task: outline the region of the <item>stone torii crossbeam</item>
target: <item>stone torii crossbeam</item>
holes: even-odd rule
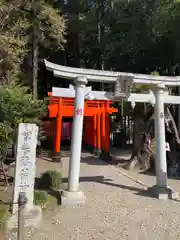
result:
[[[156,185],[147,190],[154,193],[158,198],[163,199],[174,198],[174,193],[172,189],[168,187],[167,178],[167,170],[165,146],[165,134],[164,111],[164,103],[169,103],[180,104],[180,96],[169,96],[167,93],[166,86],[180,86],[180,77],[153,76],[149,75],[117,72],[82,69],[67,67],[51,63],[52,62],[45,61],[46,68],[54,73],[55,76],[67,79],[73,79],[75,84],[75,92],[72,86],[70,88],[70,92],[68,93],[69,89],[63,92],[58,90],[58,88],[53,88],[52,95],[59,97],[66,93],[64,97],[68,97],[68,94],[75,95],[75,101],[73,125],[70,160],[69,164],[68,187],[67,191],[64,191],[62,195],[62,204],[74,204],[85,203],[86,198],[83,192],[79,190],[79,176],[80,170],[81,148],[82,139],[83,115],[77,114],[77,109],[84,111],[84,99],[90,94],[89,98],[98,99],[109,99],[117,101],[119,99],[125,99],[132,102],[149,102],[155,105],[155,125],[156,149]],[[88,89],[85,87],[88,81],[104,82],[119,83],[120,85],[118,97],[111,93],[96,91],[92,91],[88,86]],[[130,86],[127,87],[126,78],[130,84],[134,83],[145,84],[152,84],[152,91],[148,94],[130,94]]]
[[[125,100],[132,103],[132,105],[135,103],[140,102],[145,103],[149,103],[153,105],[154,105],[156,101],[155,94],[150,89],[149,93],[131,93],[129,97]],[[114,100],[114,94],[113,92],[99,91],[92,91],[91,87],[86,87],[84,92],[85,96],[85,99],[94,100]],[[52,96],[57,97],[74,98],[75,96],[75,88],[71,85],[69,85],[69,88],[63,88],[53,87],[52,90]],[[164,92],[163,98],[163,102],[167,104],[180,104],[180,96],[169,95],[168,92]]]

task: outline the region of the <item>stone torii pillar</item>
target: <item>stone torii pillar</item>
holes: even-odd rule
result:
[[[157,100],[156,107],[156,140],[157,138],[156,145],[158,150],[156,157],[157,185],[151,189],[157,194],[159,198],[172,198],[173,191],[167,186],[167,172],[165,152],[164,145],[165,141],[164,124],[164,103],[180,104],[180,96],[166,96],[162,97],[164,93],[163,87],[158,84],[165,84],[165,86],[180,86],[180,76],[176,77],[160,76],[154,76],[150,75],[129,73],[108,71],[104,71],[89,69],[81,69],[63,66],[49,62],[45,60],[45,64],[47,69],[54,72],[52,73],[57,77],[72,79],[78,78],[81,86],[86,89],[85,86],[87,82],[86,79],[87,76],[88,81],[97,82],[101,82],[116,83],[116,94],[103,92],[94,91],[93,96],[94,94],[95,99],[105,100],[109,99],[116,101],[126,97],[126,101],[141,102],[146,102],[155,103]],[[73,156],[73,152],[76,147],[72,147],[70,166],[71,170],[69,172],[70,176],[69,177],[69,184],[68,191],[63,193],[64,199],[71,199],[72,201],[73,196],[78,201],[83,198],[83,194],[79,193],[77,180],[79,176],[77,169],[79,169],[79,148],[77,148],[77,161]],[[130,88],[132,85],[132,83],[139,84],[146,84],[151,85],[158,86],[154,92],[154,94],[136,94],[134,93],[130,94]],[[72,142],[78,145],[82,143],[76,139],[82,139],[82,132],[78,133],[74,130],[73,135],[73,140]],[[81,121],[77,120],[76,112],[75,111],[74,122],[74,129],[76,125],[80,126]],[[67,94],[67,90],[63,90],[62,94],[65,98]],[[72,171],[72,167],[74,163],[76,171]],[[82,95],[76,91],[76,97]],[[72,184],[72,179],[75,179],[75,184]],[[78,109],[77,114],[82,113]],[[71,98],[75,93],[71,94]],[[76,123],[79,122],[79,125]],[[79,88],[77,85],[77,89]]]
[[[157,179],[156,177],[157,182],[157,186],[164,188],[167,188],[167,164],[166,160],[165,141],[166,143],[165,136],[165,129],[164,106],[164,102],[163,100],[165,87],[158,85],[160,86],[156,86],[155,93],[156,102],[155,107],[155,128],[156,148],[156,165]]]
[[[68,189],[62,193],[62,197],[61,201],[62,205],[79,204],[84,204],[86,199],[84,193],[79,190],[79,181],[80,169],[81,153],[82,137],[83,125],[84,109],[85,87],[87,83],[87,78],[82,76],[77,78],[75,81],[75,88],[76,86],[75,98],[74,114],[73,123],[72,136],[71,145],[71,152],[69,166],[68,185]]]
[[[165,127],[164,106],[164,99],[165,91],[167,91],[164,85],[163,84],[159,84],[154,87],[155,101],[155,129],[156,149],[156,161],[155,159],[156,165],[155,163],[156,169],[156,185],[148,189],[160,199],[171,199],[176,197],[176,195],[171,188],[168,187],[167,178],[167,163],[166,159],[165,142],[166,142],[165,137]]]

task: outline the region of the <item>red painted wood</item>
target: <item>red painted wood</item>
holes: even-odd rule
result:
[[[114,112],[117,112],[117,109],[109,106],[113,101],[95,100],[90,101],[86,100],[84,106],[84,120],[83,141],[88,144],[99,149],[102,149],[109,152],[109,122],[107,121],[107,117]],[[56,139],[54,144],[54,148],[56,152],[60,151],[61,134],[62,128],[62,117],[68,117],[73,118],[74,112],[74,98],[64,98],[52,97],[52,93],[48,92],[49,99],[48,110],[49,114],[49,118],[56,118],[56,134],[55,132]],[[54,135],[55,134],[50,134],[50,126],[46,133],[49,137],[49,135]],[[53,130],[53,124],[52,127]]]

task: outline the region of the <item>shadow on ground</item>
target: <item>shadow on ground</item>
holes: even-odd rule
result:
[[[137,188],[138,187],[125,186],[127,185],[113,183],[113,181],[112,179],[104,178],[104,176],[95,176],[89,177],[90,176],[86,177],[80,177],[80,182],[93,182],[115,187],[127,190],[134,192],[134,194],[141,196],[155,198],[155,196],[150,193],[147,189]],[[63,178],[63,183],[67,183],[68,181],[68,179],[67,178]]]
[[[129,167],[129,162],[130,162],[128,158],[118,157],[119,158],[113,157],[111,161],[106,161],[102,159],[102,160],[98,157],[92,154],[87,156],[82,154],[81,161],[82,162],[91,165],[103,165],[101,164],[111,165],[121,169],[124,169],[130,171],[128,167]],[[156,174],[154,168],[149,169],[145,171],[142,170],[140,165],[138,163],[137,165],[134,169],[140,174],[151,176],[154,176],[155,178]],[[168,179],[179,180],[180,180],[180,176],[169,176],[168,174]]]
[[[90,155],[86,156],[82,156],[81,158],[81,162],[84,163],[91,165],[102,165],[102,163],[99,158],[93,155],[88,156]]]
[[[114,157],[112,157],[112,160],[108,161],[106,161],[102,159],[99,158],[101,157],[96,156],[92,154],[91,154],[87,156],[84,156],[82,153],[81,162],[91,165],[95,165],[110,164],[116,166],[122,167],[126,167],[127,164],[128,166],[129,160],[123,158],[117,159]]]
[[[100,161],[100,157],[96,155],[91,152],[87,151],[86,149],[82,149],[81,162],[84,162],[91,165],[102,165],[102,162]],[[120,155],[124,155],[123,151],[122,153],[121,151],[119,155],[117,152],[117,149],[116,152],[112,154],[112,159],[110,162],[106,162],[112,164],[110,165],[115,165],[122,166],[122,167],[127,165],[129,161],[128,161],[127,157],[123,158],[124,157]],[[52,162],[53,164],[52,157],[52,151],[44,150],[40,149],[42,150],[38,153],[38,157],[48,162]],[[61,150],[61,157],[70,157],[70,148],[68,147],[62,147]]]
[[[53,155],[52,157],[52,151],[43,150],[41,149],[42,150],[37,153],[37,157],[38,157],[48,162],[49,162],[53,163],[52,159]],[[61,151],[61,157],[70,157],[70,150],[67,148],[62,148]]]
[[[150,170],[144,171],[140,171],[139,174],[147,175],[150,176],[154,176],[155,177],[156,176],[155,171],[156,170],[152,169]],[[167,175],[168,179],[176,180],[180,180],[180,176],[171,176]]]
[[[51,190],[50,191],[49,189],[48,194],[56,199],[58,205],[61,205],[61,191]]]

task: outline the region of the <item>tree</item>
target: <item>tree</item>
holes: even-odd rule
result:
[[[0,55],[1,83],[9,85],[15,80],[20,80],[32,87],[33,94],[36,98],[37,92],[37,84],[38,64],[40,59],[47,57],[50,50],[57,51],[62,48],[65,41],[64,37],[65,23],[64,19],[61,17],[60,12],[54,4],[50,1],[23,1],[19,0],[15,1],[4,1],[0,7],[1,16],[0,21]],[[22,77],[23,72],[26,76]]]
[[[79,66],[89,68],[102,69],[102,59],[104,69],[110,69],[130,72],[149,73],[155,69],[162,74],[172,74],[172,67],[179,65],[179,39],[177,30],[179,22],[179,2],[171,0],[159,1],[149,1],[141,0],[135,1],[103,0],[105,1],[94,0],[90,1],[84,0],[80,1],[68,1],[68,7],[66,7],[66,13],[68,16],[68,33],[66,53],[66,63],[71,66]],[[76,35],[77,33],[79,37],[71,37]],[[78,54],[74,53],[78,50]]]
[[[134,144],[132,153],[130,161],[127,168],[131,169],[135,167],[138,163],[144,170],[148,170],[150,168],[155,168],[155,163],[154,165],[156,148],[155,140],[154,113],[154,107],[149,104],[147,105],[146,112],[144,112],[142,104],[136,104],[133,114],[134,126],[133,130],[134,134],[133,140]],[[165,106],[165,126],[166,142],[168,142],[170,146],[171,151],[171,155],[169,155],[167,159],[168,161],[168,168],[172,166],[172,164],[178,160],[176,152],[180,147],[180,140],[178,131],[173,117],[168,107],[169,106]],[[150,144],[149,139],[151,142]]]
[[[42,118],[46,113],[46,106],[44,101],[42,100],[33,99],[33,95],[28,93],[28,89],[24,87],[12,85],[8,87],[0,87],[0,153],[1,167],[3,170],[3,162],[5,159],[9,148],[13,146],[16,141],[17,136],[16,135],[17,128],[19,123],[33,123],[37,124],[40,128],[39,135],[40,139],[42,136],[42,131],[40,123]],[[5,176],[6,183],[7,185],[7,180]]]

